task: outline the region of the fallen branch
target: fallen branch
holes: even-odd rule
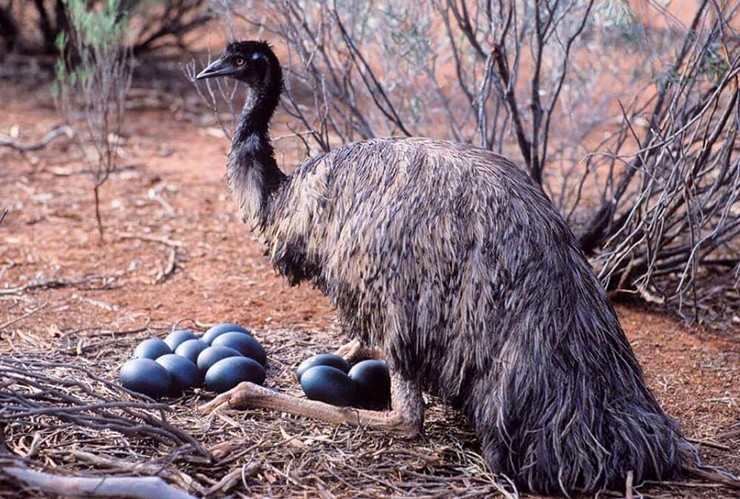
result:
[[[93,465],[97,467],[102,467],[134,473],[164,477],[178,486],[184,489],[201,487],[190,476],[176,469],[171,469],[167,467],[163,467],[160,463],[146,462],[132,462],[122,459],[115,459],[110,457],[102,456],[79,450],[72,449],[70,452],[76,459]]]
[[[262,468],[262,464],[256,461],[251,461],[238,468],[234,469],[225,475],[215,484],[206,490],[204,495],[208,497],[216,495],[221,496],[225,495],[227,492],[240,482],[246,482],[246,479],[255,476]]]
[[[143,234],[125,233],[121,233],[117,235],[119,239],[131,239],[144,241],[149,242],[154,242],[164,244],[173,247],[182,247],[183,243],[177,240],[171,240],[164,237],[160,237]]]
[[[74,287],[94,281],[98,280],[103,281],[103,286],[95,289],[108,289],[108,285],[106,281],[113,276],[104,276],[92,275],[76,280],[60,279],[42,280],[22,286],[10,288],[0,289],[0,295],[7,295],[16,294],[36,289],[53,289],[69,287]]]
[[[164,282],[169,276],[173,274],[176,268],[176,255],[177,257],[176,247],[172,247],[169,256],[168,261],[165,267],[159,270],[155,279],[154,284],[160,284]]]
[[[740,479],[728,473],[709,469],[704,469],[692,467],[688,467],[684,469],[689,475],[703,479],[714,484],[719,484],[733,489],[740,490]]]
[[[68,125],[60,125],[51,130],[40,142],[24,145],[19,144],[12,140],[11,138],[4,135],[0,135],[0,147],[9,147],[20,152],[30,152],[39,150],[45,147],[60,136],[65,136],[70,139],[74,134],[73,130]]]
[[[193,499],[194,497],[156,477],[91,477],[59,475],[32,470],[18,464],[6,467],[0,467],[0,472],[21,482],[27,486],[35,488],[44,492],[63,496],[80,497],[123,497],[147,499],[153,497],[164,499]]]
[[[0,216],[0,223],[1,225],[4,220],[9,211],[9,209],[4,209],[3,213]]]
[[[737,430],[732,430],[718,434],[717,433],[716,438],[726,438],[738,436],[740,435],[740,429],[735,429]]]
[[[0,325],[0,331],[4,330],[7,327],[23,320],[31,316],[46,307],[47,303],[48,302],[44,302],[44,303],[19,317],[10,320]]]
[[[62,340],[72,335],[77,335],[80,333],[87,333],[80,336],[97,336],[103,333],[114,337],[135,334],[148,330],[150,326],[150,320],[148,319],[146,323],[142,326],[135,327],[131,329],[121,330],[106,330],[104,326],[100,325],[78,328],[66,331],[62,336]]]
[[[167,422],[165,413],[172,410],[170,405],[146,401],[125,401],[123,393],[133,393],[115,383],[102,378],[84,367],[66,362],[49,362],[16,356],[0,355],[0,376],[3,380],[3,388],[0,392],[0,426],[16,423],[33,430],[41,424],[46,427],[57,426],[57,421],[66,426],[80,427],[107,434],[116,433],[125,438],[133,438],[188,450],[190,454],[208,457],[208,453],[192,435]]]
[[[714,442],[708,440],[696,439],[688,438],[687,440],[692,443],[697,445],[701,445],[717,449],[728,452],[732,450],[731,448],[725,445]]]

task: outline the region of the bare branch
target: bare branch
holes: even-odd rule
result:
[[[96,477],[68,476],[31,470],[20,464],[6,465],[0,465],[0,473],[11,477],[29,487],[40,490],[46,493],[78,497],[116,497],[147,498],[156,497],[164,499],[194,499],[194,497],[168,484],[158,477]]]
[[[19,144],[11,139],[12,138],[0,134],[0,147],[9,147],[20,152],[31,152],[41,150],[58,138],[63,136],[69,139],[74,135],[73,129],[66,125],[59,125],[46,134],[41,141],[29,144]]]

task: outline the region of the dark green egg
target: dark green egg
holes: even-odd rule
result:
[[[321,401],[336,406],[350,406],[354,405],[357,397],[357,391],[355,383],[346,373],[341,370],[334,367],[323,365],[311,367],[302,374],[300,384],[304,392],[309,399]]]
[[[197,337],[192,331],[185,329],[181,329],[172,332],[166,337],[164,341],[170,348],[174,352],[178,346],[188,340],[197,339]]]
[[[145,358],[154,360],[163,355],[169,354],[173,353],[171,349],[163,340],[156,338],[151,338],[143,341],[136,347],[131,358]]]
[[[232,357],[242,357],[242,354],[238,351],[232,348],[224,346],[212,346],[205,349],[198,355],[197,362],[197,366],[201,373],[205,374],[212,365],[225,358]]]
[[[296,372],[296,379],[300,382],[303,374],[307,370],[313,367],[321,365],[327,365],[341,370],[346,373],[350,371],[350,365],[347,360],[342,357],[341,356],[329,353],[319,354],[311,357],[303,361],[299,366]]]
[[[349,376],[356,384],[359,396],[357,402],[358,406],[371,409],[386,409],[390,407],[390,389],[391,387],[389,369],[385,361],[379,360],[366,360],[357,363],[349,370]]]
[[[175,351],[175,354],[179,355],[186,358],[195,364],[199,355],[202,351],[208,348],[208,344],[200,340],[196,339],[190,339],[180,344]]]
[[[166,368],[172,378],[171,393],[178,394],[187,389],[198,387],[202,384],[203,378],[196,365],[185,357],[174,354],[169,354],[158,358],[155,362]]]
[[[207,331],[206,331],[201,339],[206,343],[210,345],[216,337],[228,332],[240,332],[246,334],[251,335],[250,331],[243,327],[237,324],[233,323],[222,323],[216,325],[212,327]]]
[[[206,389],[220,393],[230,390],[242,382],[247,381],[262,385],[265,380],[265,371],[261,364],[255,360],[245,357],[229,357],[218,361],[210,367],[206,373],[204,385]]]
[[[224,346],[232,348],[238,351],[246,357],[252,358],[264,366],[267,360],[266,353],[262,345],[253,336],[237,332],[227,332],[220,335],[213,340],[211,346]]]
[[[166,368],[149,358],[136,358],[125,363],[121,368],[119,377],[121,385],[130,390],[135,392],[144,394],[154,398],[159,398],[170,393],[172,381],[171,376]]]

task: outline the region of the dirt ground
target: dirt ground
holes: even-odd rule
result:
[[[239,220],[223,179],[228,141],[219,135],[207,114],[194,111],[194,95],[183,82],[136,86],[133,108],[128,111],[120,167],[102,190],[105,242],[101,244],[96,233],[90,175],[77,147],[63,137],[37,152],[23,153],[0,147],[0,213],[9,210],[0,227],[0,354],[19,356],[53,353],[70,362],[78,362],[106,380],[116,382],[119,367],[139,339],[164,336],[175,325],[204,329],[210,323],[231,321],[250,327],[265,346],[271,361],[267,385],[298,395],[291,374],[299,361],[312,353],[332,350],[344,341],[337,333],[334,310],[323,295],[307,286],[291,287],[279,278]],[[491,496],[496,490],[475,449],[474,439],[455,414],[431,401],[426,438],[413,442],[398,441],[381,435],[325,425],[260,411],[228,412],[226,426],[204,438],[211,446],[240,441],[239,448],[203,473],[191,475],[205,488],[235,470],[245,470],[253,459],[263,459],[260,466],[220,492],[264,496],[419,496],[424,495]],[[644,368],[649,385],[669,413],[679,420],[686,434],[697,441],[705,462],[740,474],[740,332],[688,328],[672,316],[618,304],[619,317]],[[30,75],[0,80],[0,133],[14,136],[19,143],[33,143],[62,121],[54,109],[44,77]],[[95,466],[80,463],[72,450],[81,445],[70,440],[42,441],[29,453],[29,436],[6,434],[6,446],[33,464],[95,474]],[[640,489],[649,497],[737,497],[738,491],[694,481],[686,484],[649,485]],[[209,398],[200,394],[172,401],[175,413],[199,421],[193,407]],[[294,147],[282,159],[287,165],[298,159]],[[274,134],[283,134],[285,117],[278,116]],[[258,436],[249,426],[278,429]],[[387,467],[370,466],[380,459],[390,459]],[[21,491],[0,492],[9,497]],[[190,462],[181,468],[196,470]]]

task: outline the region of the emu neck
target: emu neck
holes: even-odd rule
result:
[[[253,93],[249,97],[243,110],[241,119],[233,138],[228,161],[227,175],[229,185],[235,198],[238,203],[243,220],[253,226],[265,223],[273,194],[287,177],[278,169],[269,135],[269,122],[277,103],[268,96]]]

